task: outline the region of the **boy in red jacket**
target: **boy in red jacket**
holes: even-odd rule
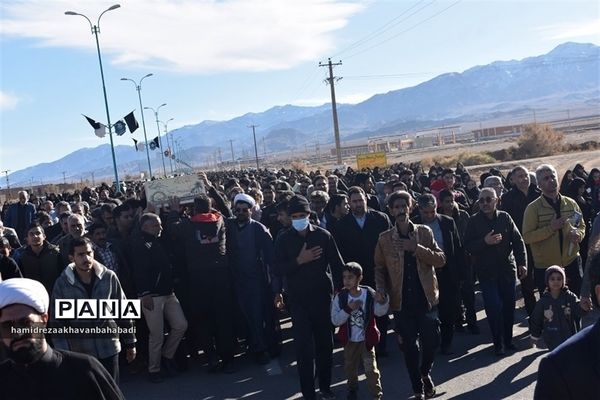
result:
[[[344,366],[348,381],[348,399],[356,399],[358,387],[358,371],[359,363],[362,359],[369,390],[374,399],[381,399],[383,394],[380,379],[380,375],[377,365],[374,347],[379,341],[380,334],[375,323],[375,316],[382,316],[387,313],[389,306],[389,301],[387,297],[367,286],[360,285],[362,278],[362,268],[357,262],[346,263],[343,272],[343,282],[344,288],[334,297],[331,308],[331,319],[333,324],[340,327],[337,335],[344,346]]]

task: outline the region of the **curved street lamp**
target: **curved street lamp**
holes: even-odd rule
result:
[[[103,92],[106,112],[108,129],[110,141],[115,180],[116,192],[120,194],[121,190],[118,173],[112,133],[112,128],[107,97],[102,61],[98,36],[100,32],[100,18],[107,12],[119,8],[120,4],[115,4],[104,11],[100,14],[95,25],[93,25],[89,18],[82,14],[72,11],[66,11],[65,15],[83,16],[87,20],[90,26],[92,33],[95,37],[100,68]]]
[[[141,115],[142,113],[142,119],[144,136],[147,159],[149,171],[150,179],[153,177],[151,163],[149,153],[148,145],[146,128],[142,102],[141,91],[141,84],[144,79],[154,75],[150,73],[141,78],[138,83],[134,79],[126,78],[121,78],[122,81],[131,81],[135,86],[138,93]]]
[[[144,107],[144,109],[148,109],[153,111],[154,112],[156,121],[158,134],[159,144],[161,155],[163,166],[163,168],[164,176],[167,177],[165,160],[164,159],[164,152],[161,137],[158,114],[159,111],[162,107],[167,105],[167,103],[163,103],[155,109],[151,107]]]

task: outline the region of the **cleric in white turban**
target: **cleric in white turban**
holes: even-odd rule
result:
[[[38,281],[26,278],[14,278],[0,282],[0,310],[7,306],[14,304],[22,304],[31,307],[40,314],[47,313],[49,305],[49,296],[44,286]]]
[[[9,361],[0,363],[0,375],[2,382],[0,386],[0,398],[17,399],[124,399],[123,395],[113,379],[99,361],[91,356],[64,350],[53,350],[45,339],[44,330],[48,321],[49,296],[45,288],[40,282],[25,278],[14,278],[0,282],[0,326],[1,342]]]

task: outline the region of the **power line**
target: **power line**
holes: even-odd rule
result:
[[[412,16],[418,13],[424,9],[434,4],[438,0],[434,0],[399,21],[394,22],[411,10],[419,5],[426,0],[422,0],[407,9],[397,16],[393,18],[385,24],[378,28],[373,31],[364,37],[351,44],[347,47],[336,54],[333,55],[333,57],[337,57],[342,54],[354,48],[359,47],[364,44],[372,40],[390,30],[401,23],[407,20]]]
[[[441,14],[463,1],[459,0],[449,6],[434,14],[420,21],[414,25],[386,39],[367,48],[357,52],[345,57],[346,59],[354,57],[372,49],[376,47],[380,46],[417,27]]]

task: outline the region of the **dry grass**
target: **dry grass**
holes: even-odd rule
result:
[[[425,166],[430,166],[436,164],[453,168],[459,162],[466,166],[494,163],[497,160],[488,153],[480,152],[464,152],[454,155],[423,158],[422,163]]]

